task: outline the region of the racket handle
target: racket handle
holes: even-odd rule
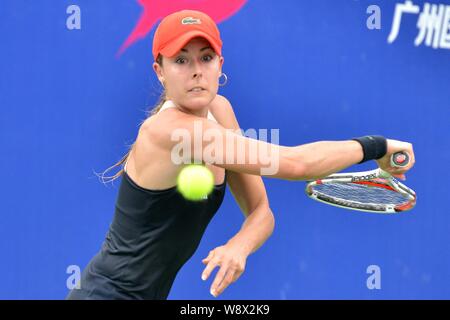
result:
[[[397,152],[391,155],[391,166],[394,167],[404,167],[408,165],[410,161],[410,157],[408,153],[406,152],[400,151],[402,152]]]

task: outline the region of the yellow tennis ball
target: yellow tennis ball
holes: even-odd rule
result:
[[[177,188],[184,198],[193,201],[198,201],[206,198],[207,195],[210,194],[213,189],[214,185],[214,177],[212,173],[209,169],[202,165],[193,164],[185,166],[180,172],[177,178]]]

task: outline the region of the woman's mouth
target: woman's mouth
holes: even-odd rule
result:
[[[204,89],[201,87],[195,87],[191,89],[190,88],[189,92],[201,92],[205,90],[206,89]]]

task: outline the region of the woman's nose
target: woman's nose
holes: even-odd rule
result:
[[[200,62],[196,61],[194,62],[193,63],[193,78],[195,78],[202,75],[201,65]]]

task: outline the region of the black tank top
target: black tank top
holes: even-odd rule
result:
[[[189,201],[183,198],[175,186],[167,189],[159,190],[146,189],[138,186],[124,170],[116,202],[114,217],[101,248],[83,271],[81,277],[81,289],[74,289],[68,294],[67,299],[166,299],[168,295],[178,271],[194,253],[197,248],[207,226],[222,203],[226,188],[226,170],[223,183],[215,186],[212,192],[206,199],[196,202]]]

